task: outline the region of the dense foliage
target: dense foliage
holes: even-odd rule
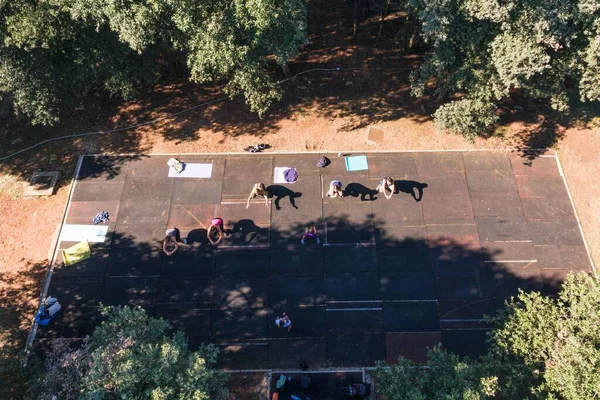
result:
[[[409,0],[412,9],[422,22],[422,34],[432,50],[421,67],[412,73],[413,94],[420,96],[430,91],[442,99],[455,94],[465,96],[467,103],[460,104],[455,101],[441,107],[436,116],[438,124],[450,131],[472,135],[471,127],[476,126],[479,133],[494,122],[489,113],[498,102],[508,97],[512,90],[519,90],[530,98],[546,100],[555,109],[562,112],[567,111],[573,98],[583,102],[600,100],[600,2],[594,0]],[[463,118],[456,112],[462,108],[468,109]]]
[[[478,362],[467,359],[461,360],[456,356],[437,347],[429,352],[428,369],[416,368],[407,360],[401,358],[398,364],[389,367],[383,363],[379,363],[374,373],[377,379],[376,389],[388,400],[423,400],[427,399],[450,400],[480,400],[489,398],[496,392],[497,380],[494,376],[486,376],[486,371]]]
[[[557,398],[570,400],[600,398],[600,286],[594,278],[584,274],[570,275],[557,299],[542,296],[537,293],[521,294],[517,301],[509,303],[507,307],[497,318],[499,329],[493,331],[491,356],[496,360],[498,366],[521,365],[520,369],[506,368],[507,387],[514,388],[525,385],[532,393],[532,398],[548,399]],[[523,382],[523,371],[532,379]]]
[[[226,90],[230,95],[243,94],[251,109],[260,114],[266,111],[272,101],[279,98],[281,92],[264,68],[270,58],[283,65],[298,52],[298,47],[306,42],[306,12],[303,0],[202,0],[139,0],[126,2],[109,0],[0,0],[0,92],[10,96],[16,112],[26,114],[34,124],[51,124],[57,121],[62,110],[74,108],[89,94],[103,92],[130,99],[164,74],[176,69],[181,61],[186,62],[190,78],[195,82],[227,81]]]
[[[75,348],[65,339],[60,339],[54,343],[53,348],[47,359],[47,367],[42,384],[43,390],[42,398],[50,398],[54,395],[61,399],[174,399],[214,400],[227,398],[226,375],[212,368],[216,360],[218,352],[214,346],[205,346],[195,353],[189,350],[186,339],[181,332],[172,333],[172,328],[163,320],[151,318],[140,308],[118,307],[101,309],[107,319],[94,332],[91,338]]]
[[[461,359],[440,349],[434,349],[430,354],[429,369],[416,368],[402,358],[397,366],[379,365],[375,373],[378,383],[376,389],[388,399],[454,399],[470,400],[491,398],[498,399],[560,399],[571,400],[600,398],[600,283],[586,274],[570,275],[557,298],[546,297],[536,293],[520,293],[517,299],[511,300],[492,321],[497,324],[497,329],[491,331],[489,352],[478,360]]]

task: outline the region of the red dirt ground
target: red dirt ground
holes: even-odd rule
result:
[[[284,83],[285,96],[263,120],[250,113],[240,99],[229,100],[184,114],[179,117],[124,132],[58,142],[28,152],[0,165],[0,214],[3,228],[0,232],[0,306],[0,343],[8,344],[22,341],[29,326],[49,256],[52,252],[67,200],[77,156],[84,153],[185,153],[242,151],[245,146],[268,142],[275,151],[431,150],[548,147],[558,149],[563,168],[596,265],[600,265],[600,187],[597,183],[600,175],[600,128],[564,128],[538,117],[534,110],[526,108],[524,115],[508,115],[495,136],[468,143],[462,137],[436,133],[430,117],[437,105],[429,99],[415,99],[410,96],[408,73],[419,63],[419,57],[396,50],[390,41],[400,23],[397,15],[389,16],[377,48],[373,47],[378,26],[377,18],[362,21],[356,38],[352,39],[352,21],[330,2],[310,2],[309,24],[320,28],[310,32],[310,43],[290,66],[293,73],[312,69],[342,67],[339,71],[315,71],[299,76],[294,84]],[[164,116],[221,96],[218,87],[206,89],[187,82],[174,82],[156,88],[134,103],[92,102],[82,111],[66,117],[61,125],[53,128],[32,128],[19,121],[9,121],[0,140],[0,157],[49,137],[120,127]],[[56,194],[46,198],[24,198],[22,192],[33,170],[60,170],[61,178]],[[381,128],[385,134],[383,143],[376,145],[367,143],[366,136],[368,127]],[[529,122],[510,122],[525,116]]]

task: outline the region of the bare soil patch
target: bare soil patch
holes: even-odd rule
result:
[[[377,40],[378,18],[361,19],[356,37],[352,39],[352,19],[346,3],[339,0],[333,2],[309,1],[310,42],[290,65],[293,73],[313,70],[284,85],[285,96],[263,120],[249,112],[241,99],[228,100],[193,110],[177,117],[125,131],[54,142],[0,163],[0,214],[3,228],[0,232],[0,303],[4,311],[0,316],[0,342],[22,340],[28,329],[40,289],[39,281],[46,269],[66,204],[77,156],[87,153],[189,153],[242,151],[244,147],[258,143],[269,143],[274,151],[300,151],[425,150],[516,148],[536,156],[532,148],[557,148],[596,265],[600,265],[600,185],[596,184],[600,171],[600,132],[598,128],[564,128],[538,115],[535,109],[526,107],[524,115],[510,114],[495,135],[468,143],[462,137],[436,133],[430,116],[437,106],[433,99],[416,99],[410,96],[408,74],[420,61],[420,55],[399,51],[393,42],[403,19],[393,13],[386,20],[382,38]],[[19,120],[6,121],[0,137],[0,157],[47,139],[75,133],[109,130],[164,117],[222,96],[219,86],[203,87],[181,80],[158,86],[137,101],[127,103],[92,99],[84,110],[66,116],[60,125],[49,128],[31,127]],[[35,170],[60,170],[59,188],[54,196],[41,198],[25,198],[22,191]],[[367,143],[367,129],[374,126],[384,132],[383,143],[376,145]]]

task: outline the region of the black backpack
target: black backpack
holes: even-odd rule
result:
[[[329,165],[331,161],[326,157],[325,156],[321,156],[318,161],[317,163],[317,167],[322,168],[323,168]]]

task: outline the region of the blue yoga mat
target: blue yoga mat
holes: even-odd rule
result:
[[[351,171],[368,170],[368,163],[367,158],[364,154],[360,156],[354,156],[346,157],[345,160],[347,171]]]

